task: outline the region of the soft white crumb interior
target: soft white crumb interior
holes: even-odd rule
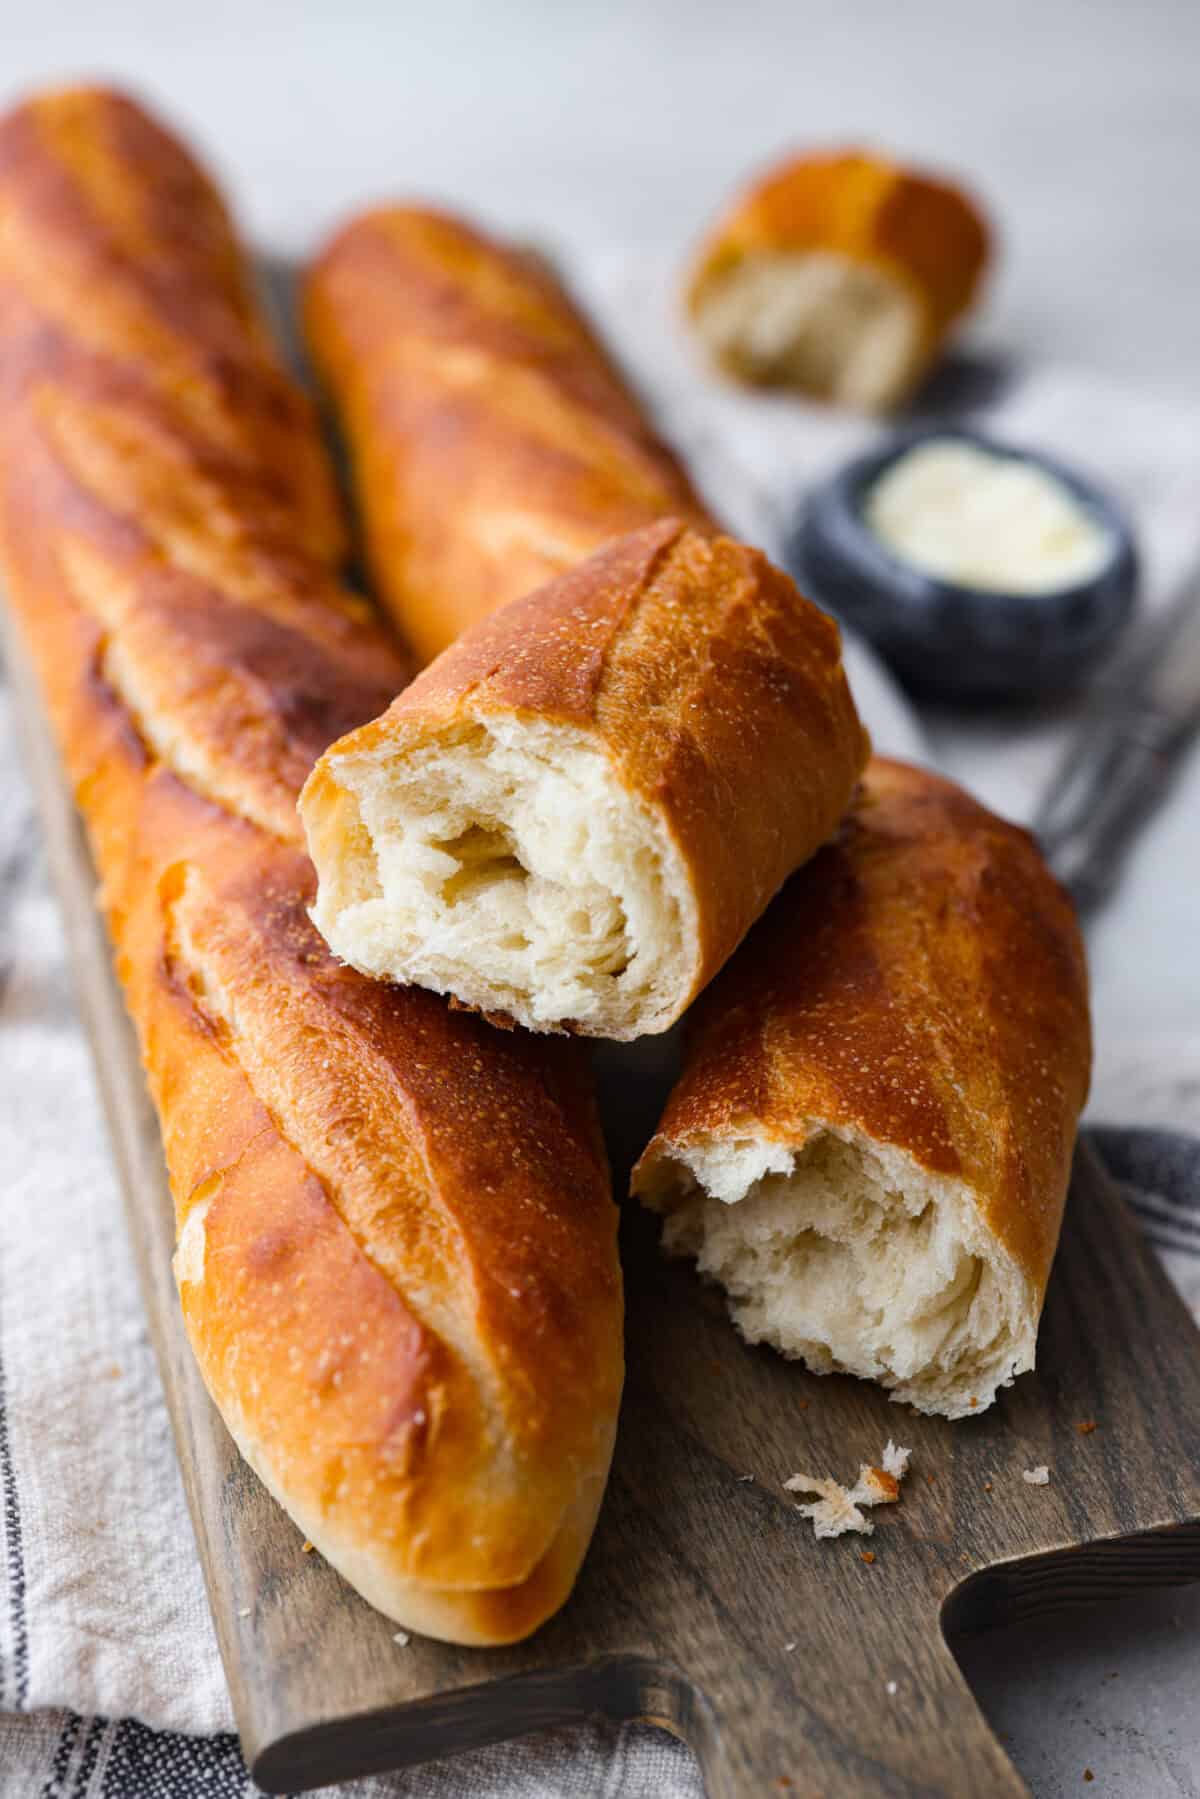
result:
[[[638,1178],[637,1189],[646,1203],[665,1213],[664,1242],[671,1251],[696,1257],[700,1270],[725,1286],[734,1319],[748,1340],[768,1343],[820,1373],[839,1371],[877,1380],[922,1411],[960,1417],[991,1403],[997,1388],[1033,1364],[1036,1318],[1020,1271],[985,1228],[963,1183],[931,1175],[902,1153],[817,1126],[799,1149],[761,1139],[710,1137],[655,1157]]]
[[[314,919],[338,955],[367,972],[429,987],[537,1029],[575,1025],[604,1036],[634,1035],[667,1027],[690,978],[687,929],[692,902],[681,858],[655,814],[620,782],[608,757],[579,730],[501,716],[400,755],[373,753],[339,759],[335,775],[355,803],[360,830],[322,875]]]
[[[912,296],[882,272],[831,252],[771,252],[752,253],[712,281],[697,307],[696,326],[715,353],[742,368],[755,379],[789,384],[845,404],[871,409],[889,406],[904,393],[921,346],[921,316]]]

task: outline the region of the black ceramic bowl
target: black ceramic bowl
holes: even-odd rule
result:
[[[785,547],[789,566],[808,595],[872,643],[910,687],[952,698],[1013,698],[1069,687],[1084,678],[1114,643],[1133,610],[1137,580],[1137,559],[1133,536],[1120,510],[1099,490],[1052,457],[1016,448],[973,431],[935,426],[892,437],[882,446],[852,462],[810,496]],[[895,460],[920,443],[949,438],[1040,467],[1057,478],[1110,535],[1113,553],[1099,571],[1085,581],[1048,592],[1014,593],[959,585],[926,572],[890,552],[864,521],[862,509],[872,484]]]

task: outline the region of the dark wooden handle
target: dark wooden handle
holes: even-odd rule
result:
[[[879,1641],[857,1678],[844,1679],[844,1664],[822,1663],[796,1650],[802,1661],[793,1691],[787,1682],[727,1683],[722,1698],[695,1702],[686,1732],[702,1766],[708,1799],[846,1799],[899,1799],[900,1794],[943,1799],[1015,1799],[1029,1790],[993,1735],[945,1642],[936,1634],[918,1646],[895,1640],[895,1692],[878,1679]]]

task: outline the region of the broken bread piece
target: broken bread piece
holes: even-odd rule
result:
[[[664,1245],[725,1286],[734,1320],[748,1340],[768,1343],[820,1373],[841,1371],[878,1381],[921,1411],[958,1418],[990,1405],[998,1388],[1034,1365],[1038,1321],[1062,1214],[1076,1129],[1090,1077],[1090,1035],[1085,956],[1073,909],[1026,833],[996,817],[948,782],[910,766],[874,760],[841,835],[793,879],[690,1017],[683,1069],[656,1134],[633,1172],[633,1191],[664,1216]]]
[[[868,410],[888,410],[910,394],[932,363],[951,325],[973,300],[988,258],[988,227],[971,199],[950,186],[869,153],[845,152],[797,157],[770,171],[738,199],[705,243],[690,281],[687,302],[695,329],[718,364],[745,383],[788,387],[837,403]]]
[[[669,519],[620,539],[551,584],[478,623],[421,674],[382,717],[332,745],[305,785],[300,806],[320,886],[312,917],[336,955],[369,975],[429,987],[480,1011],[528,1026],[624,1040],[667,1030],[727,958],[789,873],[830,837],[849,802],[869,748],[843,674],[837,628],[759,553],[712,532]]]

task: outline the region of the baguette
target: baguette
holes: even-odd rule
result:
[[[697,522],[704,512],[681,466],[657,439],[610,360],[558,281],[535,257],[501,245],[447,214],[411,207],[385,207],[351,221],[315,262],[305,286],[307,344],[348,445],[363,520],[365,551],[375,590],[423,661],[431,659],[477,620],[577,563],[609,539],[671,515]]]
[[[903,401],[925,376],[950,329],[977,293],[988,258],[988,226],[972,200],[956,188],[862,151],[798,156],[772,169],[738,197],[704,242],[689,280],[687,302],[694,327],[719,367],[748,384],[790,387],[819,398],[868,410],[887,410]]]
[[[1075,1134],[1090,1078],[1090,1036],[1085,955],[1072,907],[1026,833],[998,819],[948,782],[905,765],[873,761],[859,802],[840,835],[794,879],[691,1016],[682,1073],[656,1133],[633,1173],[633,1191],[665,1218],[664,1243],[726,1287],[733,1318],[749,1341],[769,1343],[820,1373],[843,1371],[877,1380],[920,1410],[958,1418],[991,1404],[999,1387],[1034,1365],[1038,1320],[1061,1221]]]
[[[621,1304],[616,1223],[589,1084],[570,1047],[504,1034],[418,990],[384,989],[337,965],[306,915],[315,891],[294,805],[300,783],[327,741],[376,714],[407,678],[407,659],[333,574],[342,541],[333,489],[308,407],[272,354],[222,202],[192,159],[131,101],[98,89],[36,98],[0,121],[0,564],[90,836],[117,963],[158,1111],[178,1222],[176,1270],[188,1333],[206,1383],[242,1453],[306,1535],[367,1599],[407,1627],[468,1644],[508,1642],[533,1630],[567,1595],[591,1533],[610,1460],[621,1381]]]
[[[790,872],[830,836],[849,801],[868,748],[843,676],[838,629],[758,553],[718,534],[670,518],[613,542],[576,569],[477,624],[418,677],[383,717],[340,740],[316,764],[300,803],[319,883],[314,918],[336,955],[369,974],[423,985],[535,1030],[567,1030],[622,1040],[667,1030],[726,959]]]

